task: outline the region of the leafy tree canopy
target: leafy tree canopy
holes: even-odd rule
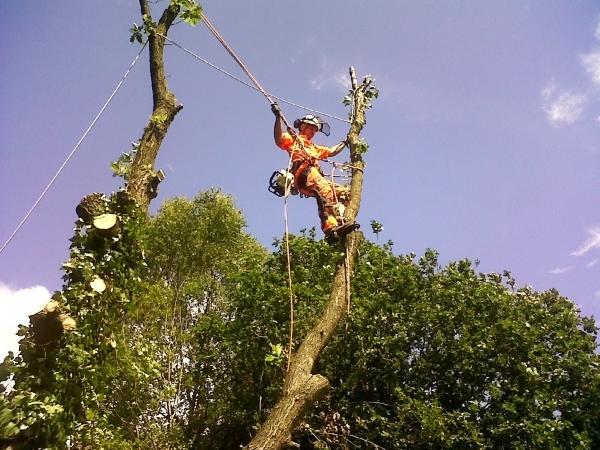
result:
[[[15,373],[15,389],[0,399],[1,438],[36,437],[38,446],[62,447],[68,436],[74,444],[106,448],[234,449],[246,443],[278,398],[287,362],[287,345],[290,322],[285,252],[279,240],[270,254],[243,231],[245,221],[228,195],[209,190],[193,200],[169,200],[150,221],[126,220],[108,258],[93,233],[81,224],[72,246],[72,256],[65,268],[69,288],[62,294],[78,324],[78,332],[64,335],[52,361],[30,356],[26,329],[22,357],[5,359],[2,376]],[[332,380],[332,395],[306,416],[294,439],[308,449],[383,448],[387,449],[452,448],[594,449],[599,443],[600,380],[594,321],[581,316],[574,304],[554,291],[536,292],[529,288],[518,288],[510,274],[482,274],[466,259],[440,268],[435,251],[429,251],[419,259],[393,254],[391,242],[382,246],[364,242],[351,284],[351,309],[348,322],[318,361],[318,370]],[[296,347],[326,302],[335,264],[343,255],[315,237],[314,229],[291,238],[290,247],[295,307],[295,343]],[[115,283],[100,293],[90,289],[89,280],[110,272]],[[119,253],[124,239],[132,252]],[[20,448],[32,448],[30,440]]]
[[[381,246],[365,242],[352,281],[352,308],[348,325],[326,350],[317,369],[334,383],[333,395],[306,419],[295,438],[306,448],[374,448],[397,449],[430,448],[595,448],[598,444],[599,379],[594,320],[582,317],[573,303],[553,290],[539,293],[529,288],[516,289],[511,274],[482,274],[467,260],[439,267],[436,253],[430,250],[421,258],[393,255],[390,244]],[[290,329],[286,289],[285,254],[279,244],[276,250],[263,264],[239,274],[230,286],[230,316],[199,337],[206,341],[211,335],[218,350],[212,363],[228,376],[214,381],[223,394],[221,422],[207,428],[196,448],[233,449],[244,443],[275,402],[286,365],[284,347]],[[296,306],[296,346],[313,321],[327,297],[334,264],[340,253],[316,239],[312,231],[290,241]],[[221,342],[214,341],[217,330],[224,334]]]

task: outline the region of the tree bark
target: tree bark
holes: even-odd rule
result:
[[[183,106],[179,104],[167,85],[164,66],[164,51],[165,37],[179,12],[180,7],[170,4],[164,11],[159,21],[155,24],[154,31],[148,37],[151,82],[153,95],[153,112],[140,140],[138,149],[133,161],[127,184],[127,192],[136,202],[141,209],[147,211],[150,202],[156,195],[157,176],[154,170],[154,165],[159,149],[171,123]],[[142,16],[151,17],[151,13],[148,0],[139,0]]]
[[[285,378],[282,395],[262,426],[246,448],[248,450],[279,450],[287,448],[299,448],[299,444],[292,442],[292,433],[305,412],[318,400],[326,395],[330,387],[328,380],[321,375],[312,373],[315,362],[340,323],[346,313],[348,304],[347,289],[359,246],[363,239],[362,233],[355,231],[346,236],[344,243],[345,247],[346,261],[339,264],[336,269],[329,299],[322,315],[304,339],[296,353],[292,358],[290,366]],[[350,73],[353,92],[353,111],[349,134],[350,153],[352,166],[351,197],[344,216],[350,221],[354,221],[359,211],[362,193],[364,163],[362,157],[359,135],[365,123],[365,113],[366,105],[364,92],[357,83],[354,69],[350,67]]]

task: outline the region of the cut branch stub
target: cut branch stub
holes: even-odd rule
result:
[[[91,225],[93,218],[107,212],[107,200],[104,194],[96,192],[83,197],[76,209],[77,216],[83,220],[87,225]]]
[[[30,316],[31,330],[33,334],[33,339],[36,345],[41,346],[47,345],[54,342],[65,332],[69,332],[76,329],[76,324],[75,320],[62,310],[60,304],[55,300],[50,300],[42,310]]]
[[[105,291],[107,287],[105,281],[101,278],[97,276],[95,276],[90,282],[90,288],[94,291],[98,293],[101,293]]]
[[[119,233],[120,229],[119,220],[117,215],[112,213],[107,213],[94,217],[92,224],[98,231],[102,235],[106,237],[111,237],[115,236]]]
[[[165,179],[165,175],[164,171],[161,169],[155,173],[150,183],[150,187],[151,191],[149,195],[150,198],[154,198],[157,196],[158,192],[158,185]]]
[[[94,217],[93,222],[94,227],[101,230],[108,230],[114,227],[117,223],[118,218],[116,214],[111,213],[102,214]]]

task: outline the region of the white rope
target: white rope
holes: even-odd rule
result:
[[[54,183],[70,160],[78,149],[80,145],[87,136],[120,88],[138,60],[147,43],[147,41],[142,47],[121,79],[114,90],[86,130],[55,174],[34,203],[30,209],[0,249],[0,254],[3,252],[32,214],[45,195]]]
[[[287,370],[289,370],[291,362],[293,351],[294,319],[294,308],[293,289],[291,267],[291,259],[289,243],[288,211],[287,206],[287,200],[292,187],[293,181],[286,177],[284,203],[284,214],[285,236],[285,241],[287,261],[287,269],[289,296],[290,318],[289,347],[288,354]],[[292,166],[293,151],[290,154],[287,171],[289,174]]]

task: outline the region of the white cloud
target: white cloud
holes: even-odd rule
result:
[[[594,295],[595,298],[600,299],[600,290],[597,290]]]
[[[320,72],[309,81],[312,88],[319,91],[323,89],[332,87],[342,92],[347,92],[351,85],[349,74],[345,69],[336,68],[331,62],[327,55],[322,54],[320,59],[319,68]]]
[[[8,351],[18,352],[18,342],[21,338],[15,335],[18,330],[18,324],[29,324],[28,316],[40,310],[50,300],[50,293],[44,286],[39,286],[23,289],[14,290],[0,282],[0,310],[3,312],[0,315],[0,361],[7,355]]]
[[[584,94],[579,94],[567,91],[559,92],[554,84],[550,85],[541,91],[542,103],[542,107],[546,114],[549,121],[554,125],[572,124],[579,119],[582,115],[584,107],[587,102],[587,98]]]
[[[580,59],[585,70],[591,75],[592,81],[596,84],[600,84],[600,52],[596,51],[588,54],[580,55]]]
[[[587,230],[589,235],[590,235],[586,241],[576,250],[571,253],[572,256],[581,256],[585,254],[589,251],[595,248],[600,248],[600,227],[593,227]]]
[[[586,268],[590,268],[596,265],[597,261],[597,259],[594,259],[592,260],[585,265]]]
[[[339,74],[334,77],[335,82],[342,88],[345,90],[349,90],[351,87],[351,82],[349,74],[344,72]]]
[[[574,267],[575,266],[566,266],[564,267],[557,267],[549,271],[549,273],[554,274],[560,274],[571,271]]]
[[[337,72],[332,75],[329,71],[325,70],[320,74],[311,79],[310,82],[311,88],[319,91],[325,88],[333,87],[340,91],[345,92],[350,88],[350,82],[349,75],[344,72]]]

